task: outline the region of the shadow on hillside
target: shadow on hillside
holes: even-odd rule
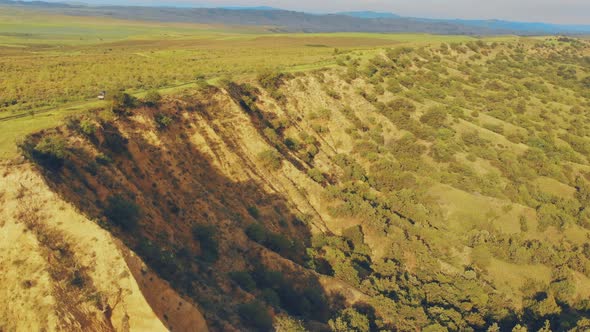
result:
[[[190,297],[200,305],[212,330],[223,330],[230,324],[240,329],[246,326],[255,330],[268,330],[267,326],[246,314],[247,303],[260,312],[260,305],[251,302],[252,294],[267,308],[274,308],[274,312],[285,311],[294,316],[303,318],[307,321],[326,322],[337,305],[343,302],[340,297],[326,294],[315,274],[302,267],[306,260],[306,248],[310,246],[311,234],[309,226],[293,212],[288,201],[280,195],[267,192],[260,183],[253,180],[238,182],[227,177],[216,168],[210,156],[201,152],[190,142],[191,130],[188,121],[175,110],[169,114],[174,123],[156,133],[159,145],[149,143],[143,134],[152,127],[123,120],[115,124],[105,123],[90,137],[84,137],[82,145],[70,150],[63,164],[56,168],[45,168],[45,177],[49,185],[66,200],[110,231],[140,255],[147,264],[180,293]],[[75,134],[65,129],[33,135],[28,139],[31,147],[44,137],[58,135],[67,136]],[[130,137],[124,139],[118,127],[124,127]],[[91,145],[100,152],[97,156],[88,152]],[[249,165],[232,165],[237,169]],[[136,224],[128,221],[137,218]]]

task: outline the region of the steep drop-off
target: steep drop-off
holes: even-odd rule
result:
[[[542,329],[583,331],[590,316],[590,256],[588,211],[589,191],[588,94],[582,76],[588,74],[588,44],[572,41],[532,41],[521,44],[474,43],[433,48],[385,50],[372,55],[343,55],[340,67],[303,74],[263,73],[255,83],[223,82],[221,88],[209,86],[155,103],[115,105],[114,110],[71,119],[64,126],[30,136],[20,145],[25,155],[38,166],[49,188],[94,223],[95,231],[118,239],[120,254],[128,264],[115,265],[129,270],[164,326],[176,330],[199,331],[191,320],[203,314],[210,331],[255,330],[301,330],[300,323],[310,330],[356,331],[377,330],[410,331],[466,331]],[[144,284],[128,249],[136,253],[171,289]],[[163,293],[172,295],[175,290],[193,310],[173,317],[172,308],[157,304]],[[87,312],[67,311],[74,322],[96,316],[95,324],[109,324],[100,314],[105,305],[88,303]],[[93,264],[66,260],[56,266],[76,266],[68,276],[72,288]],[[16,224],[29,225],[33,234],[40,232],[25,214],[13,214]],[[78,246],[95,248],[81,237]],[[74,256],[78,251],[69,245],[64,250]],[[93,291],[89,283],[83,283],[84,293]],[[17,194],[8,194],[22,208]]]

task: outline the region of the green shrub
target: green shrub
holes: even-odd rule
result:
[[[339,93],[333,90],[328,88],[324,88],[324,92],[330,97],[336,100],[342,99]]]
[[[276,291],[270,288],[266,288],[262,290],[261,295],[265,302],[274,307],[280,307],[281,303],[280,298]]]
[[[243,322],[247,325],[260,331],[270,331],[272,328],[273,320],[268,311],[264,305],[257,301],[255,301],[248,303],[239,305],[237,311]]]
[[[447,117],[447,113],[445,109],[441,107],[431,107],[425,114],[421,116],[420,121],[425,124],[435,128],[443,127],[446,123]]]
[[[93,137],[96,132],[97,128],[95,124],[91,121],[87,119],[85,119],[80,122],[80,131],[85,135],[89,137]]]
[[[110,221],[125,230],[133,230],[137,228],[141,213],[140,208],[135,202],[127,199],[121,195],[115,195],[108,198],[104,214]]]
[[[200,90],[204,90],[211,86],[209,84],[207,81],[207,77],[205,75],[201,74],[196,74],[194,77],[194,79],[198,89]]]
[[[487,123],[482,126],[486,129],[492,131],[499,134],[503,134],[504,132],[504,126],[501,124],[495,124]]]
[[[280,169],[282,165],[281,156],[277,151],[273,150],[266,150],[266,151],[259,153],[258,158],[264,168],[271,170],[276,171]]]
[[[401,138],[389,144],[389,148],[396,158],[400,159],[409,158],[416,158],[422,155],[427,149],[424,145],[420,144],[415,136],[411,134],[406,134]]]
[[[245,232],[248,237],[252,240],[274,251],[282,254],[287,255],[292,253],[294,244],[289,238],[284,235],[277,233],[272,232],[266,229],[263,225],[258,223],[254,223],[246,228]]]
[[[303,325],[302,321],[293,318],[283,314],[276,316],[275,323],[275,327],[276,331],[281,332],[308,332]]]
[[[335,319],[329,321],[329,326],[333,332],[361,332],[370,331],[370,322],[368,318],[364,315],[352,308],[348,308],[343,310],[339,316]]]
[[[324,183],[325,181],[324,175],[323,174],[320,170],[316,168],[312,168],[307,171],[307,175],[313,180],[316,182],[320,183]]]
[[[382,85],[376,85],[374,89],[374,94],[377,95],[383,95],[385,92],[385,90]]]
[[[433,159],[439,162],[450,162],[455,160],[454,156],[455,150],[453,146],[441,141],[436,141],[436,143],[431,147],[431,151]]]
[[[129,115],[129,108],[136,107],[137,103],[137,99],[134,97],[124,92],[119,92],[113,95],[112,104],[112,109],[111,107],[112,112],[118,115]]]
[[[365,169],[355,160],[349,156],[344,154],[339,154],[334,157],[335,164],[339,166],[344,172],[343,178],[345,181],[354,180],[366,181],[367,178]]]
[[[199,242],[201,253],[201,258],[203,261],[211,263],[216,261],[219,255],[218,248],[218,241],[216,237],[217,230],[214,226],[210,225],[197,225],[192,228],[192,232],[193,238]]]
[[[364,236],[361,225],[357,225],[343,230],[342,237],[347,240],[348,243],[354,251],[360,254],[368,255],[372,254],[370,248],[365,244],[364,240]]]
[[[291,76],[290,75],[268,69],[267,69],[260,72],[257,77],[258,81],[262,87],[268,90],[275,90],[279,88],[283,84],[283,80]]]
[[[246,271],[236,271],[234,272],[230,272],[229,277],[235,282],[244,290],[248,292],[253,292],[256,288],[256,283],[250,273]]]
[[[311,113],[310,116],[310,120],[314,120],[318,119],[319,120],[329,121],[331,117],[332,111],[326,108],[322,108],[316,112]]]
[[[284,141],[285,146],[291,150],[296,151],[300,150],[301,148],[301,144],[297,139],[289,137],[287,137]]]
[[[281,139],[280,137],[275,130],[275,129],[269,127],[263,129],[263,133],[264,135],[271,144],[276,147],[280,147],[281,145]]]
[[[267,238],[267,232],[266,228],[262,225],[257,223],[254,223],[247,227],[245,231],[246,235],[252,240],[258,243],[262,243],[266,242]]]
[[[293,243],[289,238],[282,234],[272,232],[268,232],[266,236],[267,238],[263,245],[272,250],[279,253],[286,254],[290,252],[293,247]]]
[[[564,79],[569,80],[575,79],[577,76],[577,72],[575,68],[566,66],[559,66],[556,74]]]
[[[103,138],[104,136],[103,147],[104,147],[114,153],[122,155],[127,153],[128,151],[127,147],[128,143],[128,139],[124,137],[120,131],[113,125],[108,123],[103,125]]]
[[[77,271],[74,271],[73,275],[70,281],[70,283],[71,285],[80,289],[82,289],[84,286],[86,282],[86,281],[81,271],[79,270],[75,270]]]
[[[473,130],[475,131],[469,131],[461,134],[461,138],[464,143],[470,146],[474,146],[483,147],[487,145],[488,141],[480,137],[477,131]]]
[[[160,245],[152,243],[152,242],[144,238],[140,238],[136,247],[135,250],[151,268],[164,278],[173,278],[180,270],[179,262],[173,252],[163,249]]]
[[[258,219],[260,217],[260,213],[259,209],[255,206],[249,206],[247,207],[247,211],[254,219]]]
[[[155,115],[155,119],[156,125],[158,129],[162,130],[168,127],[173,121],[171,117],[162,113],[159,113]]]
[[[387,81],[386,86],[387,91],[388,91],[395,94],[399,93],[403,91],[403,89],[398,80],[394,79],[391,79]]]
[[[67,155],[66,142],[64,138],[57,135],[44,136],[31,150],[26,144],[23,148],[27,154],[41,166],[52,171],[58,171],[63,165]]]
[[[158,90],[153,89],[153,90],[148,91],[143,100],[144,104],[151,107],[155,107],[158,106],[162,99],[162,97],[158,91]]]
[[[105,166],[110,164],[114,161],[109,157],[105,155],[101,154],[97,156],[96,155],[95,161],[97,164]]]

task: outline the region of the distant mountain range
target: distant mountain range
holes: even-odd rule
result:
[[[520,32],[532,33],[555,34],[563,33],[586,34],[590,33],[590,25],[565,25],[544,23],[526,22],[520,22],[500,20],[477,20],[455,19],[440,19],[412,18],[416,20],[426,22],[435,22],[454,23],[472,27],[487,28],[492,30],[496,30]],[[377,18],[402,18],[402,16],[393,13],[366,11],[358,11],[356,12],[342,12],[337,14],[345,15],[353,17],[374,19]]]
[[[69,3],[52,3],[40,1],[22,1],[0,0],[0,5],[18,6],[77,16],[98,16],[127,19],[167,22],[186,22],[210,24],[273,26],[273,31],[294,32],[356,32],[401,33],[405,32],[443,34],[484,35],[503,34],[534,35],[561,34],[590,34],[590,25],[562,25],[542,23],[531,23],[496,20],[427,19],[423,18],[404,17],[391,13],[366,11],[346,12],[331,14],[314,14],[284,10],[269,7],[184,8],[170,7],[126,6],[105,5],[100,7]]]
[[[469,26],[480,27],[484,27],[492,29],[498,29],[528,32],[533,32],[545,34],[558,34],[562,33],[569,34],[590,34],[590,25],[564,25],[544,23],[519,22],[499,20],[463,20],[457,19],[455,20],[441,20],[445,22],[455,22]]]
[[[393,13],[382,12],[366,11],[356,11],[352,12],[341,12],[336,14],[360,18],[370,19],[387,18],[389,19],[394,18],[401,18],[401,16]]]

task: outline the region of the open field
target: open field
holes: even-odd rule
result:
[[[102,106],[95,99],[98,92],[124,89],[135,94],[152,89],[177,91],[179,87],[191,87],[198,76],[208,79],[247,77],[267,68],[293,72],[317,69],[334,65],[337,58],[352,52],[369,56],[381,48],[403,45],[426,45],[444,42],[462,42],[474,39],[466,36],[438,36],[419,34],[326,33],[322,34],[273,34],[262,28],[229,27],[194,24],[168,24],[99,18],[73,17],[4,8],[0,14],[0,119],[0,130],[4,133],[0,139],[0,158],[9,158],[15,155],[15,140],[35,130],[56,124],[66,115]]]

